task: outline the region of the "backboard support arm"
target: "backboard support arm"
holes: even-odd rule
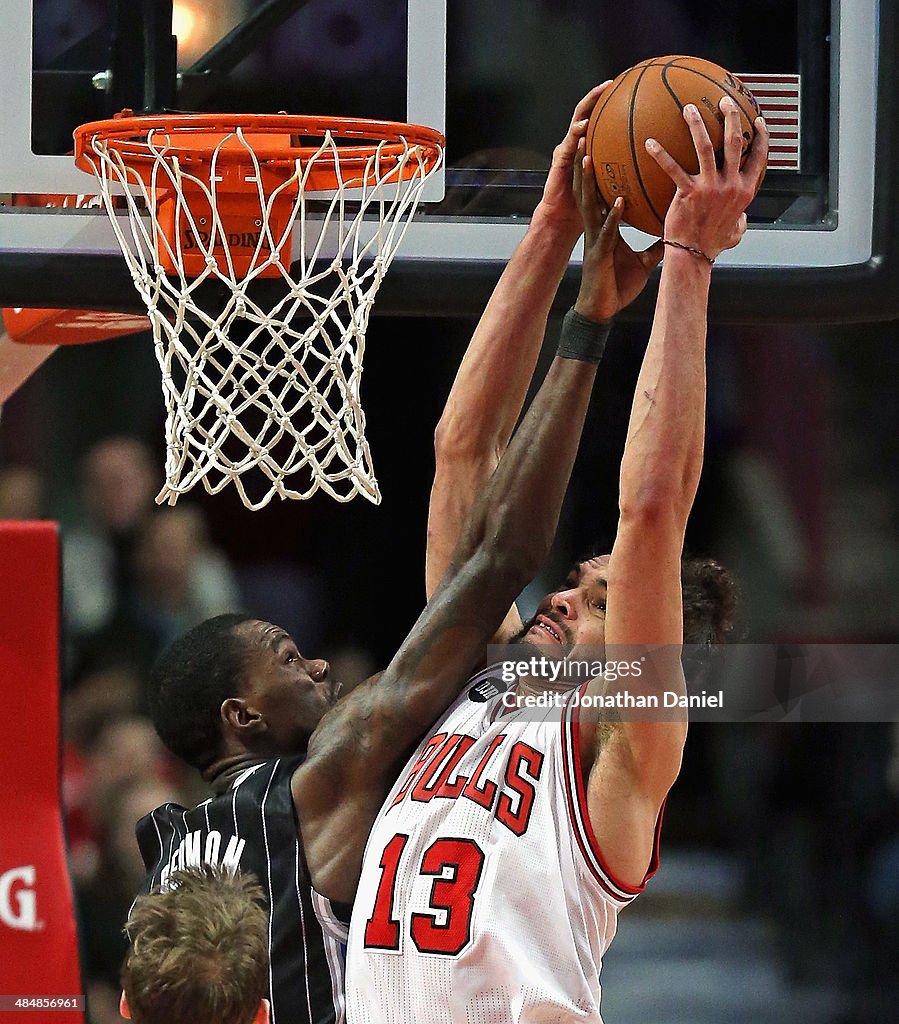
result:
[[[241,22],[189,67],[186,73],[191,75],[229,72],[252,53],[257,44],[308,4],[311,0],[269,0]]]
[[[111,80],[107,92],[108,113],[113,114],[124,108],[135,108],[137,97],[142,98],[139,107],[141,113],[159,112],[176,106],[177,86],[177,40],[172,31],[173,0],[139,0],[140,18],[134,17],[134,0],[116,0],[116,20],[110,55]]]

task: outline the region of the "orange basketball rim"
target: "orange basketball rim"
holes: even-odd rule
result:
[[[428,173],[440,162],[444,138],[437,130],[419,125],[366,119],[279,114],[167,114],[134,116],[128,109],[111,119],[84,124],[75,130],[75,164],[86,172],[114,174],[123,185],[143,183],[146,202],[159,230],[156,248],[164,272],[196,278],[212,265],[237,277],[257,270],[256,277],[279,276],[285,256],[289,265],[291,230],[301,201],[309,194],[367,188]]]

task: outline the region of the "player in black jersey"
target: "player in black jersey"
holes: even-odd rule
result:
[[[477,664],[514,598],[538,571],[552,541],[608,325],[604,321],[622,305],[620,207],[600,211],[593,183],[585,183],[576,153],[599,89],[579,104],[566,138],[556,151],[537,222],[556,231],[569,252],[583,227],[585,235],[582,281],[574,316],[566,318],[560,349],[528,413],[467,520],[439,586],[388,669],[336,703],[338,690],[324,661],[305,659],[283,628],[253,619],[225,615],[202,624],[170,647],[154,671],[149,692],[150,711],[161,737],[173,752],[201,770],[217,795],[192,810],[166,804],[139,822],[138,837],[152,885],[165,881],[172,870],[205,861],[253,870],[270,900],[270,989],[272,1024],[325,1024],[343,1019],[343,956],[349,907],[357,886],[367,835],[390,785],[423,734],[452,701]],[[655,259],[629,266],[628,302],[640,290]],[[491,330],[501,330],[504,320],[492,301]],[[514,294],[507,276],[497,289],[500,296]]]

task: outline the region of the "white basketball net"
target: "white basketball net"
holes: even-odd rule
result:
[[[327,132],[313,157],[289,161],[280,184],[266,183],[252,144],[239,128],[224,136],[207,163],[198,166],[171,152],[173,136],[161,130],[146,134],[146,150],[153,171],[137,173],[114,147],[95,135],[86,150],[136,288],[147,305],[162,377],[166,413],[166,483],[156,500],[171,504],[200,481],[211,494],[234,482],[246,507],[260,509],[274,497],[308,499],[319,487],[340,502],[361,494],[376,504],[381,500],[371,461],[360,394],[366,328],[375,295],[414,214],[425,182],[439,168],[443,153],[429,169],[423,147],[404,142],[402,154],[384,167],[378,155],[385,142],[345,181],[333,136]],[[228,141],[245,149],[246,180],[255,182],[253,211],[259,236],[246,272],[235,271],[229,232],[220,215],[219,153]],[[249,286],[274,265],[284,284],[272,308],[261,308]],[[308,193],[305,186],[321,160],[333,167],[339,184],[333,193]],[[181,237],[189,229],[206,264],[198,276],[184,276]],[[161,200],[176,193],[174,245],[161,228],[157,215]],[[197,291],[207,281],[219,282],[223,298],[213,314],[200,306]],[[292,207],[286,227],[275,229],[269,221],[275,199],[279,193],[291,197]],[[210,224],[181,200],[185,187],[202,193],[211,212]],[[123,201],[112,194],[114,185],[123,185],[128,218],[115,214]],[[291,269],[289,234],[293,225],[294,264]],[[160,264],[160,258],[169,262],[168,274]]]

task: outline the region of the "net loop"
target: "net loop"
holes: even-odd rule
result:
[[[279,116],[175,115],[119,118],[82,126],[75,132],[77,166],[93,172],[133,280],[149,311],[166,410],[166,483],[156,501],[171,503],[200,482],[212,494],[233,483],[246,507],[259,509],[278,497],[306,499],[320,489],[342,502],[360,494],[377,504],[381,496],[373,470],[360,395],[366,331],[375,294],[400,245],[427,183],[443,163],[443,139],[435,130],[397,123]],[[263,300],[253,284],[268,277],[281,281],[276,298]],[[210,282],[222,299],[209,310]]]

